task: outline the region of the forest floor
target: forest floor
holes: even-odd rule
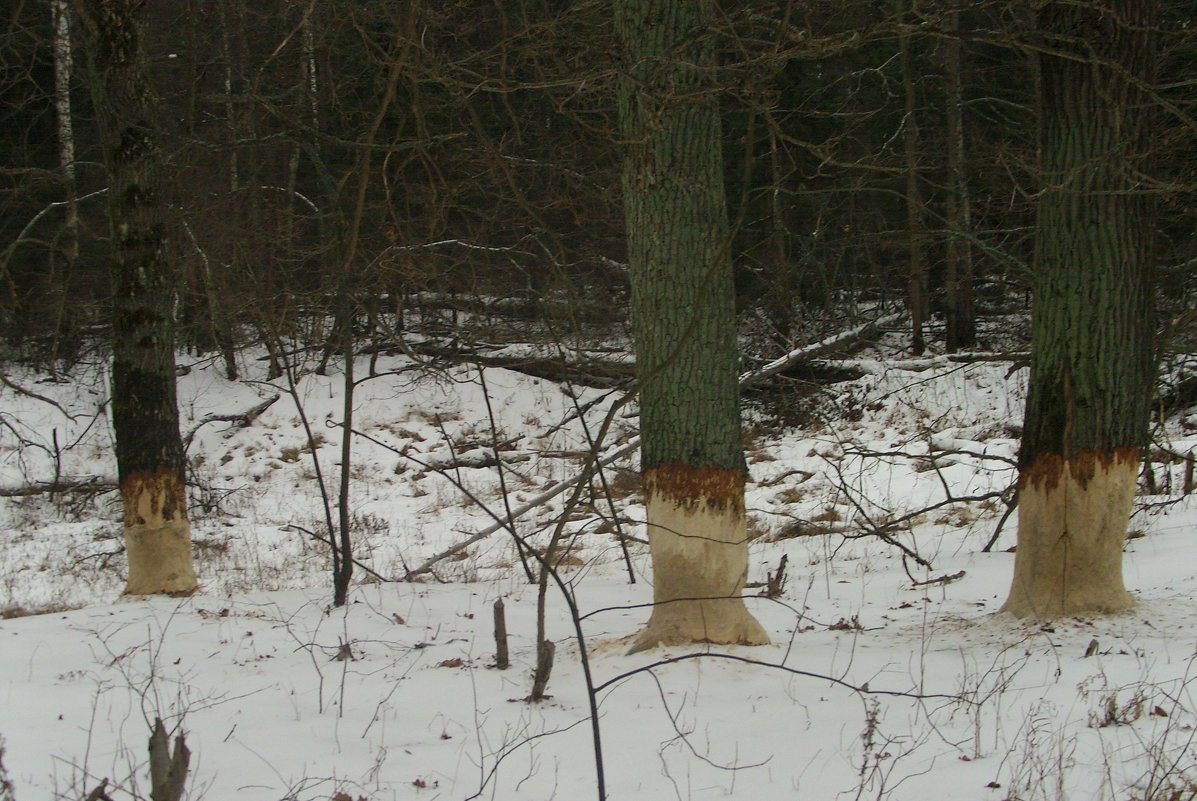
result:
[[[189,434],[195,555],[203,589],[190,598],[121,598],[124,573],[103,361],[78,366],[61,384],[13,367],[0,396],[0,713],[3,758],[19,801],[86,798],[105,778],[111,799],[149,798],[146,743],[154,717],[187,734],[191,799],[584,799],[598,796],[590,692],[597,701],[605,786],[611,799],[1079,799],[1121,801],[1191,799],[1197,791],[1197,611],[1196,500],[1183,494],[1184,466],[1156,464],[1156,493],[1141,495],[1126,548],[1126,580],[1139,605],[1128,614],[1033,625],[997,613],[1010,581],[1017,513],[1007,519],[991,551],[983,551],[1007,510],[1027,373],[1007,361],[907,360],[893,333],[851,359],[855,379],[802,390],[791,380],[770,396],[804,397],[802,416],[782,421],[749,398],[745,439],[752,531],[748,604],[774,640],[770,646],[668,648],[627,656],[626,644],[646,619],[652,587],[633,457],[615,463],[568,508],[566,492],[518,519],[515,532],[540,549],[563,519],[566,548],[554,556],[580,614],[581,643],[560,587],[549,587],[546,630],[558,647],[547,700],[528,703],[536,646],[537,597],[509,532],[493,533],[413,581],[401,580],[422,563],[580,470],[615,394],[495,367],[417,364],[411,355],[381,355],[353,401],[355,436],[349,473],[357,571],[348,606],[331,609],[330,554],[316,538],[338,498],[344,389],[340,372],[268,381],[258,352],[242,353],[243,381],[229,382],[213,360],[181,358],[181,429]],[[491,605],[505,600],[512,666],[496,669]],[[1156,434],[1177,453],[1197,447],[1191,422],[1181,414]],[[634,436],[636,420],[624,406],[599,449],[610,451]],[[281,396],[246,425],[208,417],[243,413],[275,395]],[[784,586],[770,598],[763,586],[785,558]],[[367,377],[371,357],[361,356],[355,373]]]

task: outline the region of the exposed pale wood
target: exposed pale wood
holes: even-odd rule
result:
[[[697,642],[752,645],[767,644],[770,640],[760,623],[749,613],[742,597],[746,582],[748,559],[746,518],[742,506],[727,504],[721,507],[702,497],[681,504],[664,493],[650,491],[646,506],[654,572],[653,605],[649,621],[633,642],[629,654],[661,646],[679,645]]]
[[[1123,458],[1098,467],[1090,477],[1088,469],[1074,472],[1074,463],[1065,462],[1059,473],[1046,480],[1026,482],[1020,487],[1018,544],[1011,590],[1002,610],[1018,617],[1047,620],[1070,616],[1118,612],[1134,606],[1133,598],[1125,589],[1122,573],[1122,552],[1138,471],[1137,459]]]

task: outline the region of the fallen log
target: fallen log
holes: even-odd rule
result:
[[[854,345],[872,336],[882,327],[899,321],[904,315],[897,313],[879,318],[827,337],[820,341],[797,348],[757,369],[743,373],[739,378],[740,387],[751,386],[771,377],[800,362],[810,361]]]
[[[606,389],[623,385],[631,381],[634,373],[634,364],[629,361],[622,361],[588,358],[572,361],[561,358],[528,354],[512,355],[488,354],[475,350],[447,347],[430,343],[415,343],[407,345],[415,353],[455,363],[466,363],[507,369],[534,377],[558,381],[567,381],[587,387]]]
[[[102,491],[115,490],[118,486],[115,480],[102,478],[98,476],[89,476],[84,478],[72,479],[60,479],[56,481],[34,483],[9,487],[0,487],[0,497],[27,497],[42,494],[55,494],[65,492],[94,491]]]
[[[947,354],[931,357],[900,360],[860,359],[818,359],[819,364],[830,369],[856,370],[864,373],[881,374],[896,370],[911,372],[924,372],[928,370],[957,365],[985,362],[1012,362],[1016,368],[1025,364],[1029,364],[1030,354],[1026,352],[992,353],[985,352]]]
[[[183,438],[183,447],[184,453],[188,450],[196,433],[205,425],[214,422],[231,422],[242,428],[247,427],[272,405],[279,400],[281,396],[277,394],[243,412],[232,414],[210,414],[201,419]]]
[[[464,550],[475,543],[490,536],[494,532],[511,527],[518,518],[569,490],[581,477],[598,469],[606,467],[638,450],[641,441],[638,436],[624,445],[599,459],[595,467],[589,470],[584,470],[569,480],[558,483],[519,506],[511,509],[509,515],[494,522],[463,540],[425,560],[422,564],[408,571],[406,576],[409,580],[415,577],[429,572],[437,563]]]
[[[552,356],[531,354],[488,354],[477,348],[446,346],[429,341],[405,344],[412,352],[457,363],[471,363],[508,369],[535,377],[558,381],[567,381],[594,388],[611,388],[625,385],[634,379],[635,365],[631,359],[605,359],[590,357],[572,360]],[[882,328],[902,320],[903,314],[896,313],[872,320],[819,341],[795,349],[755,370],[745,372],[738,378],[742,387],[759,383],[801,362],[807,362],[850,349],[873,336]]]
[[[514,464],[531,460],[531,454],[503,454],[500,458],[495,455],[493,451],[484,451],[479,449],[457,454],[452,458],[441,460],[429,460],[425,462],[427,468],[437,471],[448,471],[463,468],[482,469],[496,466],[500,463],[505,464]]]

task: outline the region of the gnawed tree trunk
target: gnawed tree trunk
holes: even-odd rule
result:
[[[1124,586],[1122,574],[1122,550],[1139,468],[1139,449],[1127,448],[1109,454],[1092,450],[1067,460],[1049,454],[1020,475],[1019,504],[1019,537],[1014,584],[1003,610],[1021,617],[1050,618],[1070,615],[1121,611],[1134,604]]]
[[[644,470],[644,484],[654,583],[654,607],[647,627],[637,636],[633,651],[661,645],[701,642],[744,644],[764,644],[769,641],[761,625],[748,613],[741,598],[747,574],[747,532],[744,499],[745,473],[738,469],[706,468],[674,463]]]
[[[109,207],[113,254],[111,265],[113,351],[112,374],[112,414],[128,562],[127,594],[190,593],[196,589],[186,503],[183,453],[178,425],[172,308],[176,287],[167,262],[163,204],[160,195],[162,160],[154,130],[152,97],[142,65],[138,16],[141,0],[76,0],[76,10],[87,34],[92,68],[92,92],[110,177]]]
[[[1018,544],[1012,588],[1003,609],[1018,616],[1042,618],[1123,610],[1133,605],[1122,579],[1122,551],[1141,451],[1146,442],[1153,363],[1151,301],[1154,224],[1151,197],[1138,191],[1150,147],[1152,118],[1148,97],[1139,87],[1150,85],[1154,55],[1152,33],[1156,3],[1142,0],[1113,0],[1105,12],[1091,4],[1049,3],[1040,14],[1045,47],[1039,57],[1042,90],[1040,148],[1043,187],[1039,204],[1031,376],[1020,459]]]
[[[740,437],[734,300],[720,145],[720,117],[712,80],[717,63],[715,50],[702,31],[715,15],[712,1],[620,0],[614,8],[627,77],[619,87],[620,120],[626,144],[623,187],[632,283],[632,308],[640,392],[643,475],[654,580],[654,606],[647,626],[634,641],[633,650],[691,642],[759,644],[769,641],[762,627],[748,612],[740,595],[746,581],[747,543],[744,503],[745,466]]]

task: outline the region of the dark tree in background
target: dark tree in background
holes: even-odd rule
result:
[[[965,118],[963,76],[964,45],[961,40],[960,13],[952,9],[945,14],[946,35],[943,46],[946,122],[947,184],[945,196],[947,235],[945,250],[945,347],[951,351],[970,348],[976,344],[976,325],[972,236],[972,215],[968,177],[968,164],[965,140]]]
[[[468,6],[439,3],[364,4],[338,0],[315,4],[188,1],[147,5],[146,77],[157,90],[156,121],[173,180],[164,188],[181,287],[180,346],[220,356],[230,379],[238,376],[237,348],[264,343],[280,371],[278,355],[298,344],[328,341],[344,233],[361,205],[359,312],[373,322],[389,312],[476,308],[483,294],[572,336],[578,323],[622,321],[628,286],[617,185],[614,46],[609,7],[602,3]],[[947,265],[973,264],[980,316],[1000,310],[1025,287],[1025,276],[1011,268],[1028,259],[1030,89],[1023,52],[1002,43],[1018,14],[999,3],[961,10],[958,36],[942,2],[867,3],[855,0],[791,13],[731,2],[714,21],[719,70],[710,83],[721,107],[724,181],[733,229],[728,253],[736,272],[738,317],[766,357],[783,347],[822,338],[852,318],[909,300],[931,347],[944,338],[946,310],[957,308]],[[95,240],[101,174],[93,110],[84,92],[74,92],[75,170],[58,163],[51,109],[56,90],[50,6],[23,4],[0,48],[28,69],[0,73],[0,90],[10,102],[0,142],[25,169],[0,186],[4,243],[0,305],[11,353],[39,364],[59,353],[67,364],[106,327],[107,310],[95,290],[105,246]],[[392,104],[379,122],[363,204],[353,196],[364,137],[388,88],[389,53],[404,60]],[[77,218],[47,204],[78,194]],[[968,175],[968,192],[949,212],[962,184],[953,175]],[[949,171],[949,152],[966,162]],[[958,97],[956,118],[943,106]]]
[[[161,192],[163,161],[155,128],[154,100],[144,72],[139,21],[140,0],[77,0],[75,7],[86,34],[94,103],[110,180],[107,196],[112,245],[110,268],[112,295],[112,414],[128,562],[127,594],[190,593],[198,587],[193,569],[182,449],[178,421],[173,311],[177,285],[167,257],[164,208]]]
[[[907,299],[911,331],[911,350],[917,355],[922,354],[926,347],[924,328],[927,312],[927,296],[928,284],[925,252],[927,240],[924,221],[925,210],[922,195],[920,162],[922,158],[921,138],[919,132],[918,79],[915,72],[910,33],[903,24],[898,35],[905,114],[902,123],[906,174],[905,183],[906,219],[909,255],[909,271]],[[905,22],[901,15],[907,4],[906,0],[899,0],[896,6],[899,12],[899,22]],[[911,0],[911,4],[917,6],[917,0]]]
[[[1038,208],[1031,374],[1019,463],[1020,517],[1014,579],[1004,609],[1019,616],[1044,618],[1121,610],[1133,604],[1122,580],[1122,552],[1147,426],[1154,371],[1152,303],[1156,204],[1148,186],[1153,164],[1153,133],[1159,121],[1149,90],[1154,76],[1157,3],[1152,0],[1104,0],[1100,2],[1048,2],[1039,13],[1042,48],[1039,58],[1042,91],[1040,145],[1042,188]]]

